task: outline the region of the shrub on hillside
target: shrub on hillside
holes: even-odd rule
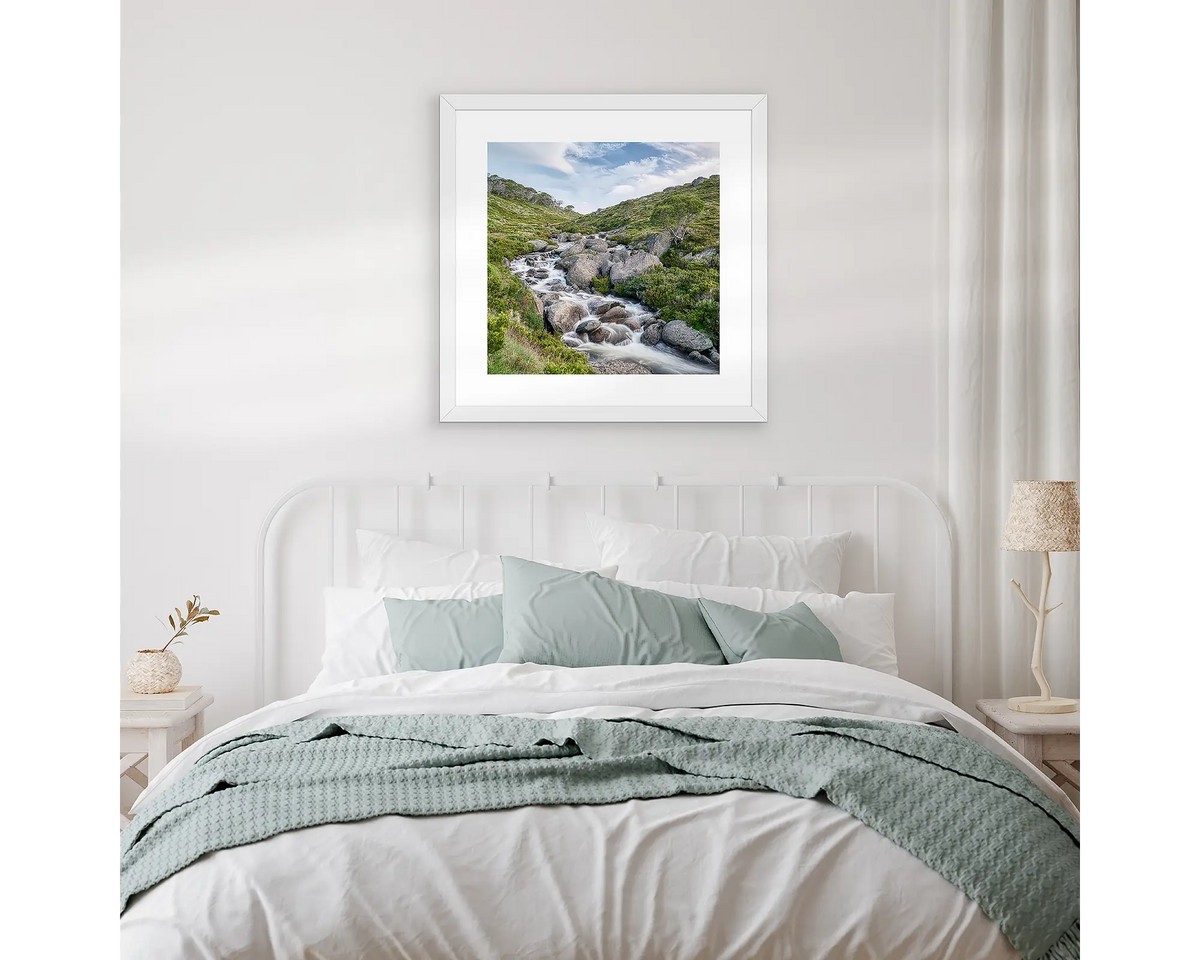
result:
[[[657,313],[665,321],[680,319],[710,338],[719,349],[720,344],[719,301],[719,271],[705,266],[692,266],[688,268],[671,267],[657,268],[617,285],[614,291],[620,296],[640,300]]]

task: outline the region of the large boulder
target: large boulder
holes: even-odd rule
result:
[[[706,181],[706,177],[696,177],[691,183],[692,186],[697,186]]]
[[[673,320],[665,324],[662,331],[662,341],[668,345],[686,354],[696,351],[702,353],[712,349],[714,345],[711,339],[687,325],[683,320]]]
[[[647,252],[656,257],[661,257],[671,248],[671,239],[669,235],[662,232],[649,235],[638,245]]]
[[[599,267],[595,257],[581,256],[571,266],[567,275],[567,282],[577,289],[589,289],[591,281],[599,275]]]
[[[627,247],[620,246],[611,248],[608,252],[611,262],[624,262],[629,258],[630,252]]]
[[[642,343],[648,346],[655,346],[659,344],[661,340],[661,336],[664,324],[656,321],[647,324],[643,330]]]
[[[641,275],[654,268],[663,266],[658,257],[645,251],[637,251],[622,262],[613,262],[609,274],[610,282],[615,285],[637,276]]]
[[[585,245],[580,241],[576,240],[564,251],[564,255],[574,255],[583,253],[585,249]]]
[[[590,333],[598,329],[601,325],[601,321],[595,317],[589,317],[579,322],[575,329],[575,333],[582,336]]]
[[[531,249],[536,252],[540,252],[545,250],[548,248],[548,244],[544,241],[540,240],[533,240],[531,243]]]
[[[573,333],[565,333],[562,338],[562,343],[567,346],[573,348],[578,348],[583,345],[583,341]]]
[[[587,316],[585,308],[577,302],[568,300],[558,300],[548,306],[544,317],[556,333],[561,333],[573,332],[579,321]]]
[[[608,323],[620,321],[628,317],[628,313],[623,306],[617,305],[608,309],[599,315],[602,322]]]
[[[707,356],[697,351],[693,351],[688,354],[688,359],[697,364],[704,366],[714,366]]]
[[[632,360],[617,358],[594,358],[589,358],[589,362],[596,374],[621,375],[647,375],[652,374],[650,370]]]
[[[638,319],[631,316],[627,316],[616,318],[611,318],[606,315],[603,322],[610,322],[622,324],[632,330],[636,331],[642,329],[642,322]]]
[[[577,254],[573,255],[564,255],[560,257],[555,265],[557,267],[565,272],[570,270],[571,266],[578,260],[581,254]]]
[[[614,300],[603,300],[593,307],[594,301],[589,301],[589,308],[591,312],[599,316],[614,308],[622,306],[621,302]]]
[[[593,258],[596,262],[598,271],[600,276],[607,276],[611,266],[611,260],[607,252],[602,252]]]
[[[607,242],[603,239],[597,237],[587,240],[585,243],[585,249],[594,251],[598,253],[605,252],[608,248]]]

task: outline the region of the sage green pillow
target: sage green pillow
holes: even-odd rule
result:
[[[660,664],[680,662],[724,665],[725,660],[694,599],[670,596],[654,590],[630,586],[592,572],[575,572],[507,556],[502,557],[504,646],[499,662],[529,662],[574,667],[626,664]]]
[[[497,595],[474,600],[454,599],[430,600],[384,599],[392,642],[398,656],[401,671],[414,670],[444,671],[494,663],[504,644],[501,597]]]
[[[704,618],[720,646],[726,660],[730,663],[761,659],[815,659],[843,661],[836,637],[802,601],[778,613],[763,613],[707,599],[699,599],[698,603]]]

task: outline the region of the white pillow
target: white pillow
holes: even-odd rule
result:
[[[898,677],[894,623],[894,594],[870,594],[851,592],[842,597],[833,594],[790,592],[748,587],[739,587],[665,581],[638,581],[631,585],[655,590],[676,596],[709,599],[760,612],[779,612],[802,600],[836,637],[844,661]]]
[[[588,513],[587,518],[603,565],[617,564],[619,579],[627,581],[671,581],[835,594],[839,592],[842,560],[850,532],[799,539],[777,536],[748,536],[730,537],[720,533],[672,530],[645,523],[626,522]]]
[[[473,549],[464,549],[408,539],[362,529],[356,531],[359,565],[359,586],[365,589],[379,590],[398,585],[406,587],[437,586],[449,584],[498,582],[502,580],[500,556],[483,554]],[[616,567],[573,566],[564,564],[549,564],[578,571],[595,570],[605,577],[616,576]]]
[[[476,599],[502,593],[502,581],[486,583],[471,583],[377,590],[331,587],[325,588],[325,645],[320,672],[309,688],[310,692],[347,681],[399,672],[399,661],[391,636],[383,599],[388,598],[419,600],[457,599]]]

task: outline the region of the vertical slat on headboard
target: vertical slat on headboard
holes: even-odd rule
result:
[[[879,485],[874,485],[873,490],[873,537],[872,541],[873,557],[873,593],[879,593],[879,538],[880,534],[879,511]]]
[[[534,488],[531,484],[528,489],[529,559],[536,559],[536,552],[534,508]]]
[[[329,532],[330,536],[328,586],[332,587],[336,586],[336,552],[337,548],[336,527],[336,486],[332,485],[329,488],[329,513],[330,517]]]

